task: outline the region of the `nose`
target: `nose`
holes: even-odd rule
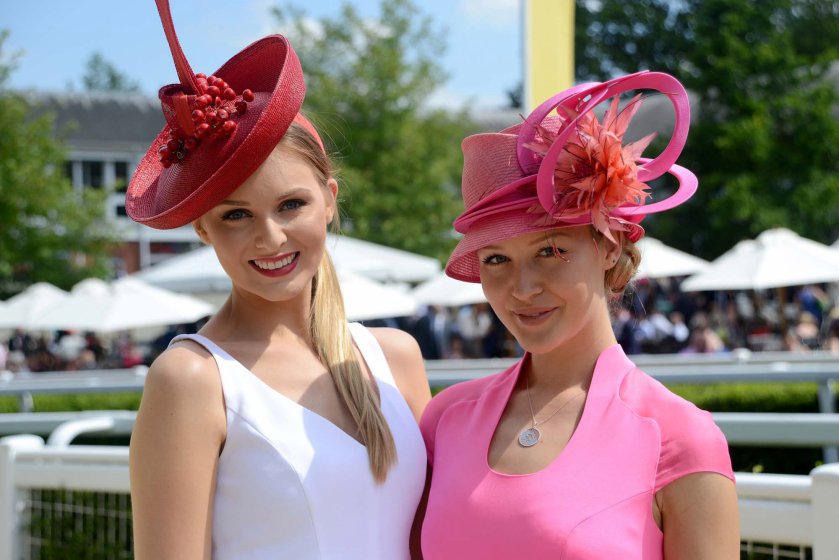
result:
[[[287,239],[287,235],[284,226],[276,220],[271,217],[265,217],[259,224],[255,233],[255,244],[257,248],[273,252],[278,252],[280,247],[284,244]]]
[[[528,301],[543,291],[542,284],[542,280],[536,270],[527,262],[523,263],[519,262],[514,266],[510,277],[511,287],[511,295],[521,301]]]

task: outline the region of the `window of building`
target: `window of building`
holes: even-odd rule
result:
[[[83,185],[90,187],[101,188],[104,183],[104,174],[103,170],[104,166],[102,161],[82,161],[82,167]]]
[[[115,171],[116,192],[125,192],[129,181],[128,170],[128,162],[124,161],[114,161]]]

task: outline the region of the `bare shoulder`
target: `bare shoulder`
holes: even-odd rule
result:
[[[184,394],[199,396],[206,393],[210,396],[217,391],[221,395],[221,389],[215,361],[211,354],[194,342],[186,341],[179,341],[160,355],[150,367],[147,374],[145,390],[160,388],[173,395]]]
[[[182,427],[188,429],[193,426],[204,425],[204,430],[212,429],[220,440],[224,437],[226,423],[223,393],[217,367],[213,356],[196,343],[186,341],[176,343],[157,358],[148,370],[138,417],[140,423],[151,425],[163,424],[163,428],[167,422],[182,421]]]
[[[422,355],[415,339],[409,334],[401,330],[392,328],[371,328],[370,331],[375,337],[382,349],[392,372],[395,382],[418,420],[431,397]]]

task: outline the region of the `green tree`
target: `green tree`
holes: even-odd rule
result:
[[[0,167],[0,297],[7,297],[34,282],[45,281],[66,289],[87,276],[104,276],[109,268],[109,233],[103,223],[105,193],[87,189],[82,193],[74,191],[68,180],[63,176],[64,156],[61,146],[55,139],[54,121],[50,114],[40,114],[28,99],[5,88],[5,79],[13,69],[13,58],[2,49],[8,33],[4,31],[0,33],[0,115]]]
[[[89,91],[112,91],[135,92],[139,91],[139,84],[135,81],[130,79],[123,73],[116,68],[113,64],[106,60],[101,53],[95,52],[88,60],[86,64],[86,72],[82,79],[83,84],[85,89]]]
[[[382,0],[379,18],[372,20],[362,18],[350,4],[345,5],[338,17],[313,21],[297,10],[275,8],[274,13],[294,46],[306,75],[307,91],[304,109],[312,117],[331,149],[337,153],[344,190],[345,230],[353,236],[445,259],[453,244],[451,223],[462,208],[459,195],[461,159],[458,147],[463,137],[476,129],[464,111],[455,112],[429,108],[425,102],[446,77],[437,62],[444,48],[442,36],[409,0]]]
[[[674,244],[710,257],[716,256],[742,238],[752,237],[768,227],[783,226],[822,242],[833,242],[839,233],[839,123],[836,118],[837,96],[834,86],[824,76],[839,57],[839,2],[818,0],[654,0],[585,2],[577,0],[577,75],[579,79],[600,78],[646,68],[675,74],[699,99],[699,110],[693,119],[690,138],[680,161],[697,173],[701,184],[695,199],[675,211],[648,219],[650,232]]]

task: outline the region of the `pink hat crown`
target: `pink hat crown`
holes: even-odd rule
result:
[[[478,134],[466,138],[462,144],[464,159],[462,193],[466,210],[455,222],[455,229],[466,235],[453,253],[447,266],[448,275],[467,281],[479,282],[476,250],[495,241],[535,231],[566,226],[590,224],[613,241],[612,231],[623,231],[635,242],[645,232],[639,223],[645,215],[669,209],[684,202],[696,191],[697,179],[691,172],[675,163],[685,144],[690,118],[687,94],[683,86],[670,75],[645,71],[600,83],[584,83],[561,92],[541,104],[521,123],[497,133]],[[633,90],[655,90],[667,96],[675,109],[675,125],[670,141],[661,154],[652,159],[640,157],[653,135],[628,145],[623,143],[623,135],[642,101],[638,95],[620,110],[618,100],[620,94]],[[671,172],[679,181],[679,188],[672,196],[651,204],[644,204],[651,194],[647,182]],[[594,115],[593,108],[609,98],[614,99],[601,122]]]

